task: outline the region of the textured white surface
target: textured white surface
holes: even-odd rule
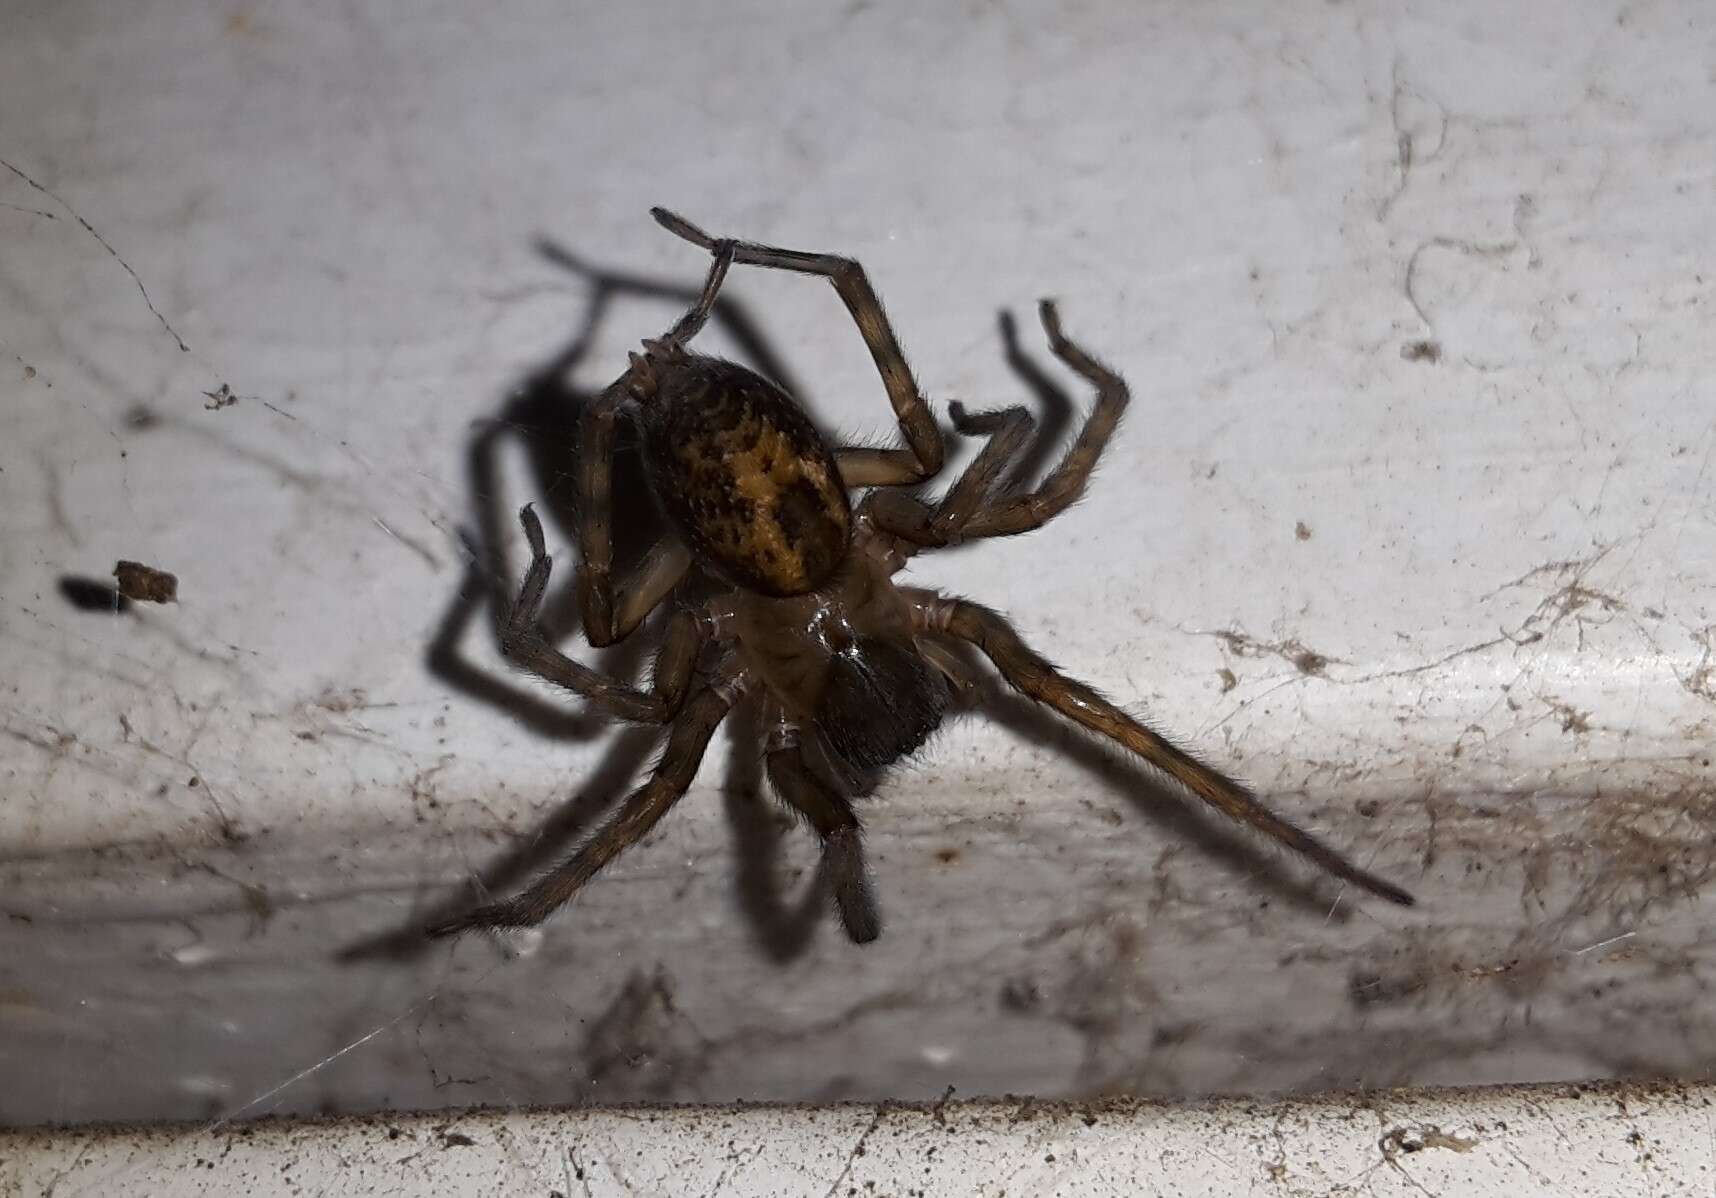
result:
[[[1701,890],[1711,873],[1712,315],[1715,11],[1692,0],[1635,6],[1341,4],[1005,6],[432,6],[49,4],[6,11],[0,101],[0,1072],[51,1084],[0,1087],[0,1122],[580,1100],[931,1097],[937,1094],[1246,1091],[1708,1071],[1716,1057]],[[747,790],[749,757],[719,746],[683,807],[513,960],[480,941],[423,953],[339,955],[416,922],[514,849],[559,852],[647,759],[647,741],[553,713],[546,689],[506,675],[461,590],[460,527],[512,532],[516,504],[564,495],[565,452],[544,426],[673,317],[679,299],[606,288],[533,247],[541,235],[591,266],[689,287],[704,263],[644,215],[663,202],[716,231],[863,258],[931,395],[988,404],[1032,397],[1003,355],[996,311],[1019,313],[1023,351],[1043,362],[1030,304],[1058,295],[1070,330],[1128,374],[1139,398],[1088,501],[1046,532],[925,560],[917,577],[1004,606],[1056,660],[1156,718],[1424,902],[1412,914],[1351,903],[1298,867],[1192,818],[1038,721],[960,722],[865,808],[886,933],[857,951],[805,893],[811,847]],[[745,271],[731,291],[827,427],[862,435],[891,423],[861,344],[826,286]],[[73,609],[57,589],[65,575],[103,576],[122,557],[176,571],[183,602],[119,615]],[[527,409],[515,394],[561,358],[595,317],[560,408]],[[456,653],[434,647],[462,613]]]
[[[239,1127],[0,1134],[0,1186],[20,1195],[361,1193],[380,1196],[548,1194],[571,1198],[665,1195],[1051,1195],[1281,1196],[1553,1195],[1558,1197],[1707,1194],[1716,1159],[1710,1136],[1711,1089],[1702,1087],[1595,1087],[1337,1095],[1271,1104],[1235,1101],[1182,1106],[1118,1100],[1068,1106],[1027,1100],[918,1107],[755,1108],[483,1113],[441,1116],[355,1118],[324,1123],[269,1122]]]

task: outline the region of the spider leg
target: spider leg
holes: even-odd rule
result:
[[[532,551],[532,561],[516,599],[501,628],[501,648],[509,660],[541,678],[571,690],[620,718],[646,723],[665,723],[673,718],[682,705],[698,657],[707,636],[707,624],[688,610],[674,613],[654,667],[651,689],[646,692],[562,654],[544,638],[536,621],[550,575],[552,560],[546,553],[541,523],[528,504],[519,515]],[[684,562],[668,550],[652,554],[639,571],[643,581],[623,610],[639,619],[660,600],[684,572]]]
[[[827,877],[845,930],[855,944],[874,942],[880,932],[879,916],[868,882],[862,854],[861,827],[849,799],[827,786],[809,770],[797,740],[797,730],[782,722],[771,735],[764,766],[771,784],[778,796],[804,816],[817,831],[823,843],[823,871]]]
[[[876,528],[904,543],[905,548],[933,548],[963,540],[1020,533],[1039,527],[1079,499],[1130,398],[1125,382],[1064,336],[1054,302],[1045,300],[1040,303],[1040,315],[1054,354],[1097,388],[1098,398],[1066,456],[1033,491],[993,500],[992,492],[1021,452],[1033,423],[1024,409],[1014,408],[971,414],[955,407],[954,419],[961,432],[988,433],[990,439],[962,477],[933,511],[913,497],[873,491],[861,508]]]
[[[1125,713],[1090,687],[1062,673],[1023,642],[1007,620],[994,611],[962,599],[947,600],[918,591],[912,595],[918,621],[926,630],[941,632],[972,643],[987,656],[1011,686],[1067,718],[1115,742],[1174,779],[1208,805],[1297,852],[1335,876],[1399,905],[1413,905],[1412,895],[1366,871],[1265,806],[1250,790],[1212,769]]]
[[[1039,487],[1025,494],[1009,497],[975,513],[959,532],[965,538],[1010,535],[1035,529],[1066,509],[1082,495],[1096,462],[1103,452],[1128,403],[1130,394],[1124,380],[1101,364],[1063,334],[1056,305],[1047,299],[1040,302],[1039,313],[1053,353],[1065,364],[1095,387],[1098,399],[1062,462],[1044,478]]]
[[[664,538],[651,548],[630,578],[621,584],[616,595],[615,641],[623,639],[636,629],[671,592],[686,575],[692,560],[689,550],[675,538]]]
[[[878,490],[868,494],[860,507],[860,515],[881,531],[903,542],[907,553],[916,548],[941,547],[957,541],[968,522],[1018,457],[1036,423],[1028,411],[1018,406],[969,414],[957,401],[949,406],[956,429],[966,435],[988,435],[988,441],[949,491],[933,508],[903,492]]]
[[[534,926],[565,904],[608,863],[647,834],[690,787],[714,731],[734,703],[744,680],[740,676],[724,686],[718,684],[699,690],[688,702],[673,725],[661,759],[648,781],[626,798],[619,811],[567,860],[549,871],[518,896],[478,908],[464,916],[426,930],[433,937],[449,936],[473,929]]]
[[[575,582],[585,636],[592,646],[602,647],[616,640],[613,617],[612,556],[612,498],[615,422],[626,392],[618,382],[587,404],[584,415],[578,465],[579,500],[578,509],[578,531],[579,551]],[[531,533],[531,521],[526,521],[527,534]]]
[[[587,640],[599,648],[626,637],[685,572],[691,557],[681,546],[656,547],[639,571],[637,578],[622,586],[617,598],[612,580],[612,502],[614,446],[618,416],[642,370],[648,369],[646,360],[634,355],[634,367],[588,404],[584,413],[578,472],[579,494],[579,559],[576,576],[577,595]],[[699,297],[662,340],[681,347],[705,325],[733,259],[731,244],[717,245],[711,268]]]
[[[709,317],[720,289],[734,260],[735,243],[724,241],[712,245],[713,259],[702,291],[693,305],[668,333],[666,340],[682,346],[693,338],[701,329]]]
[[[879,300],[860,263],[847,258],[713,238],[674,213],[658,207],[651,210],[652,216],[671,233],[720,255],[731,249],[733,263],[828,277],[856,323],[881,376],[907,448],[900,449],[844,449],[836,455],[843,479],[849,487],[914,483],[930,478],[940,470],[945,455],[941,433],[917,384]]]
[[[969,413],[958,402],[950,404],[950,413],[957,431],[968,436],[987,435],[988,439],[971,464],[937,506],[932,526],[935,532],[943,538],[957,537],[1023,450],[1036,422],[1027,410],[1019,406]]]
[[[576,577],[576,591],[586,637],[593,646],[603,647],[627,636],[683,574],[691,558],[681,547],[657,547],[639,570],[638,577],[622,587],[615,619],[616,597],[612,577],[612,517],[613,461],[616,423],[620,409],[649,375],[648,358],[633,354],[633,367],[586,405],[583,417],[578,473],[579,560]],[[714,257],[703,287],[693,304],[658,343],[646,342],[646,348],[681,347],[699,332],[708,319],[733,260],[732,243],[712,244]]]
[[[986,678],[979,674],[975,666],[967,661],[947,642],[926,638],[918,640],[916,646],[919,653],[946,678],[953,689],[956,707],[963,710],[973,709],[981,703],[987,689]]]
[[[690,554],[672,543],[655,546],[632,579],[621,586],[618,598],[612,579],[612,500],[614,444],[618,411],[627,398],[628,374],[586,405],[578,464],[578,560],[574,582],[585,635],[591,646],[603,647],[626,637],[673,587],[689,567]],[[527,506],[520,514],[535,555],[530,571],[546,570],[540,526]]]

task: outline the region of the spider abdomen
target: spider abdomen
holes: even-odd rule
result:
[[[851,536],[851,512],[834,457],[810,420],[785,391],[750,370],[722,360],[686,354],[657,365],[657,391],[644,413],[650,474],[658,500],[696,557],[736,584],[765,595],[783,597],[809,593],[829,581],[844,559]]]

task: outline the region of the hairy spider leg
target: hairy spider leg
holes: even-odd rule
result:
[[[644,691],[562,654],[547,641],[536,622],[552,569],[552,558],[546,553],[542,527],[532,507],[527,504],[519,514],[533,557],[519,592],[501,627],[501,650],[509,660],[533,674],[576,693],[617,717],[642,723],[666,723],[680,711],[708,630],[704,621],[689,611],[676,612],[668,623],[662,648],[655,661],[650,691]],[[670,553],[652,568],[648,559],[640,571],[646,582],[636,593],[655,594],[650,606],[669,590],[684,570],[683,562],[674,568]]]
[[[863,508],[878,529],[913,546],[929,548],[969,539],[1017,534],[1040,527],[1082,496],[1096,463],[1107,446],[1130,399],[1126,382],[1063,334],[1055,302],[1045,299],[1038,304],[1040,317],[1054,354],[1097,389],[1097,399],[1063,460],[1032,491],[985,502],[1018,454],[1033,423],[1023,409],[1010,408],[972,414],[956,411],[955,418],[962,432],[988,433],[991,439],[943,500],[933,509],[908,496],[877,491],[867,498]]]
[[[956,430],[966,435],[989,437],[982,449],[943,498],[933,506],[899,490],[871,490],[859,507],[860,519],[904,543],[902,548],[907,556],[918,548],[941,547],[958,541],[961,531],[1010,467],[1017,461],[1036,422],[1027,410],[1018,406],[969,414],[957,401],[949,406]]]
[[[860,263],[838,255],[811,253],[711,237],[683,218],[659,206],[650,213],[665,229],[714,253],[732,245],[734,263],[828,277],[858,327],[883,381],[906,447],[890,449],[851,448],[839,450],[835,457],[847,487],[911,484],[928,480],[940,470],[946,454],[941,432],[915,380],[880,301]]]
[[[735,242],[723,241],[712,245],[713,257],[703,289],[693,305],[670,330],[665,340],[683,347],[702,329],[712,311],[720,289],[734,260]]]
[[[612,494],[615,421],[626,396],[622,380],[588,403],[582,423],[582,443],[579,450],[578,560],[575,573],[575,585],[585,637],[592,646],[604,647],[628,636],[683,577],[689,567],[692,555],[674,539],[665,538],[651,549],[632,577],[618,588],[618,613],[612,574]]]
[[[1039,315],[1053,354],[1096,388],[1097,401],[1063,460],[1046,476],[1039,487],[1026,494],[1002,500],[986,510],[979,510],[959,531],[966,538],[1014,534],[1037,528],[1066,509],[1082,495],[1095,465],[1105,449],[1130,399],[1125,381],[1063,334],[1055,302],[1045,299],[1039,302]]]
[[[1035,427],[1035,420],[1025,408],[1017,406],[971,413],[957,402],[950,404],[950,415],[957,431],[966,436],[987,436],[987,440],[974,460],[937,506],[931,525],[931,532],[944,540],[958,535],[967,524],[1010,466],[1016,461]]]
[[[781,719],[770,735],[769,748],[765,756],[765,770],[776,795],[802,815],[818,833],[823,844],[822,872],[832,893],[845,930],[854,944],[874,941],[880,934],[880,920],[862,857],[861,826],[849,798],[826,785],[807,767],[796,729]]]
[[[574,581],[586,639],[595,647],[605,646],[627,637],[684,576],[692,556],[675,538],[667,538],[653,547],[632,578],[620,586],[617,599],[612,577],[612,499],[614,446],[618,413],[651,369],[646,358],[634,355],[632,367],[585,407],[578,465],[579,507],[579,558]],[[731,242],[712,245],[714,256],[700,296],[653,349],[682,349],[705,325],[734,258]]]
[[[673,724],[661,759],[647,782],[626,798],[617,813],[564,862],[543,875],[519,896],[481,907],[459,918],[428,929],[428,936],[448,936],[472,929],[534,926],[561,907],[620,853],[643,838],[683,796],[693,780],[715,730],[729,712],[744,680],[737,676],[727,685],[712,685],[694,693]]]
[[[1005,617],[981,605],[962,599],[945,599],[921,593],[913,596],[918,619],[926,630],[944,633],[975,645],[994,665],[1009,684],[1028,697],[1121,746],[1168,775],[1212,808],[1301,854],[1331,874],[1391,902],[1410,907],[1415,901],[1408,892],[1362,869],[1270,809],[1246,787],[1214,770],[1121,710],[1088,685],[1066,675],[1025,644]]]

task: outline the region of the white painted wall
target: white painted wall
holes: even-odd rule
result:
[[[1716,17],[1708,7],[1363,3],[1016,6],[102,5],[12,6],[0,24],[0,956],[0,1073],[43,1083],[0,1086],[0,1123],[645,1099],[699,1101],[1238,1092],[1707,1072],[1716,1058],[1701,891],[1711,872],[1711,327]],[[461,593],[460,528],[499,528],[519,569],[511,510],[536,499],[564,556],[564,456],[508,400],[542,371],[574,392],[604,383],[680,301],[608,288],[536,249],[543,237],[594,268],[690,287],[704,261],[647,219],[661,202],[722,233],[862,257],[937,402],[1042,402],[1007,364],[996,316],[1018,315],[1023,352],[1048,369],[1030,305],[1059,296],[1069,330],[1128,374],[1138,400],[1088,501],[1043,533],[924,560],[915,577],[1004,606],[1054,659],[1139,708],[1422,900],[1405,914],[1351,897],[1166,799],[1039,721],[960,722],[865,806],[885,936],[856,950],[805,892],[814,850],[745,787],[748,756],[719,745],[683,807],[513,959],[484,942],[351,960],[523,850],[549,860],[623,790],[649,744],[572,715],[543,687],[508,675]],[[744,271],[730,292],[827,427],[861,435],[892,423],[859,340],[826,286]],[[123,557],[175,571],[182,601],[120,614],[76,610],[60,580],[103,576]],[[469,461],[498,426],[495,480],[474,480]],[[594,314],[588,351],[563,375],[549,369]],[[460,609],[472,618],[448,654],[431,651]]]

